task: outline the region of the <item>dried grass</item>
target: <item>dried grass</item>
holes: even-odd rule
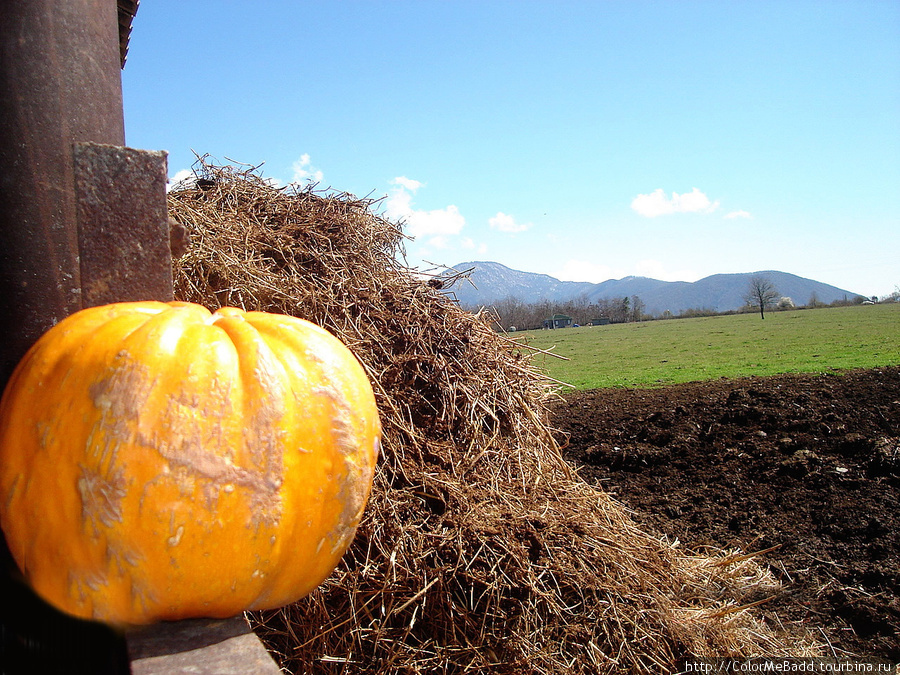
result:
[[[178,187],[169,194],[170,215],[189,229],[193,241],[175,268],[177,297],[213,307],[225,305],[297,315],[329,328],[359,356],[373,381],[385,431],[384,450],[369,507],[350,550],[332,576],[306,599],[280,610],[255,614],[257,631],[290,673],[360,673],[478,672],[489,673],[667,673],[688,656],[807,655],[817,650],[808,638],[775,633],[753,614],[755,604],[778,592],[776,581],[751,558],[737,553],[693,554],[638,529],[622,505],[580,479],[561,457],[544,412],[553,384],[540,376],[515,344],[492,331],[484,318],[462,311],[449,298],[445,280],[423,278],[404,267],[400,226],[378,215],[374,201],[304,189],[272,187],[253,170],[199,161],[197,184]]]

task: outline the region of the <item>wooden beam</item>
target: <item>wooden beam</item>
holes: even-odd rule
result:
[[[128,635],[128,648],[131,661],[132,675],[252,675],[278,675],[281,671],[249,626],[243,615],[225,620],[195,620],[165,623],[134,630]]]

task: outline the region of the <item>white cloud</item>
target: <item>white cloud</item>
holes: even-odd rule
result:
[[[711,202],[705,194],[695,187],[690,193],[680,194],[673,192],[671,199],[667,196],[665,192],[660,188],[649,194],[640,194],[634,198],[631,204],[631,208],[640,215],[648,217],[655,217],[668,214],[689,212],[698,213],[710,213],[720,206],[718,201]]]
[[[497,214],[489,219],[489,225],[491,229],[495,229],[501,232],[510,233],[516,233],[525,231],[531,227],[531,223],[517,223],[512,215],[509,215],[499,211]]]
[[[439,236],[443,237],[459,234],[465,224],[465,220],[455,205],[449,205],[445,208],[427,211],[423,210],[413,210],[406,219],[410,235],[415,237],[424,236]]]
[[[428,238],[428,243],[432,248],[441,250],[446,249],[450,247],[450,243],[449,238],[445,235],[436,235]]]
[[[465,250],[475,251],[479,254],[483,254],[487,252],[488,248],[486,244],[482,243],[478,244],[473,239],[469,237],[464,237],[460,242],[460,247]]]
[[[420,188],[424,186],[422,182],[413,179],[410,179],[404,176],[395,177],[391,182],[391,184],[399,186],[414,193]]]
[[[168,192],[180,183],[193,180],[194,175],[192,171],[188,169],[182,169],[177,172],[171,177],[169,179],[166,188],[166,192]]]
[[[729,219],[733,219],[740,218],[748,219],[752,218],[751,214],[744,210],[734,211],[726,214],[725,218]]]
[[[392,220],[406,220],[413,211],[412,204],[413,193],[401,187],[390,192],[385,201],[385,215]]]
[[[305,153],[296,161],[292,164],[293,175],[292,182],[298,183],[302,182],[317,183],[321,183],[324,175],[322,171],[312,165],[310,155]]]
[[[465,219],[454,204],[441,209],[430,210],[414,209],[413,198],[417,190],[424,186],[421,182],[402,176],[394,179],[390,182],[396,186],[385,201],[385,215],[390,219],[405,222],[408,235],[416,239],[427,238],[427,243],[436,248],[445,248],[449,246],[449,237],[458,235],[465,225]]]

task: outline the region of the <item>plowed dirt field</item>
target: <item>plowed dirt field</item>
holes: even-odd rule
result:
[[[609,389],[570,393],[553,408],[553,424],[569,438],[564,452],[587,480],[597,483],[631,509],[645,528],[699,550],[706,546],[750,552],[773,548],[757,558],[783,580],[783,592],[758,610],[772,620],[804,622],[838,655],[900,660],[900,367],[824,375],[795,375],[692,383],[651,390]]]

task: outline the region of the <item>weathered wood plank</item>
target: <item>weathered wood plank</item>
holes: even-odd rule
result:
[[[281,671],[242,616],[224,620],[194,620],[160,624],[133,631],[128,636],[128,647],[133,675],[278,675]]]

